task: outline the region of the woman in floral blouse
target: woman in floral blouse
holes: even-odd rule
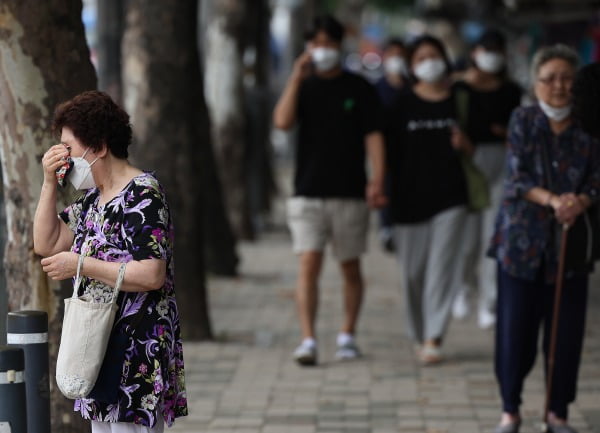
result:
[[[540,50],[533,59],[532,74],[538,104],[514,110],[510,123],[508,137],[507,173],[503,202],[496,221],[496,229],[490,254],[498,261],[498,319],[496,333],[496,373],[503,402],[503,414],[496,433],[517,433],[521,423],[519,411],[523,383],[535,362],[540,324],[544,324],[543,352],[547,357],[558,262],[557,224],[573,224],[590,205],[597,203],[600,189],[600,155],[597,141],[583,131],[571,115],[571,89],[578,62],[577,53],[563,45],[557,45]],[[574,401],[585,325],[589,268],[567,269],[562,294],[551,399],[547,421],[551,432],[570,433],[574,431],[567,423],[568,405]]]
[[[119,306],[114,332],[127,333],[129,342],[123,361],[120,384],[116,401],[99,401],[88,398],[77,400],[74,407],[84,418],[92,420],[92,432],[163,432],[164,422],[170,427],[176,418],[187,414],[183,359],[177,306],[174,293],[173,256],[173,227],[163,190],[155,177],[130,165],[127,159],[132,134],[128,115],[103,92],[92,91],[81,94],[59,106],[54,115],[53,130],[60,134],[60,143],[51,147],[43,156],[44,181],[34,221],[34,246],[37,253],[45,257],[42,261],[43,270],[54,280],[63,280],[75,276],[79,255],[84,256],[80,294],[87,293],[97,300],[106,300],[110,295],[121,263],[127,263],[124,280],[117,302]],[[66,177],[75,188],[84,190],[83,195],[56,217],[57,173],[72,158],[74,165]],[[128,327],[142,307],[141,317],[134,330]]]

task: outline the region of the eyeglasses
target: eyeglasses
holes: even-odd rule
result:
[[[546,77],[540,77],[539,76],[538,81],[546,85],[550,85],[554,83],[554,82],[558,82],[566,84],[570,84],[574,81],[574,76],[570,75],[560,76],[562,75],[550,75]]]

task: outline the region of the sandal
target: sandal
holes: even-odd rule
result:
[[[421,349],[419,355],[420,362],[424,365],[433,365],[442,362],[443,358],[441,351],[440,346],[428,343],[425,343]]]

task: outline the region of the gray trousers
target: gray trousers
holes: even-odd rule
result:
[[[459,252],[464,224],[467,214],[466,207],[461,206],[448,209],[436,215],[427,221],[416,224],[394,225],[394,236],[397,258],[400,269],[401,286],[403,293],[407,334],[413,341],[421,343],[429,339],[443,338],[449,320],[458,280],[461,276],[462,256]]]
[[[485,256],[493,234],[496,216],[502,200],[503,186],[505,175],[505,161],[506,147],[498,145],[485,145],[477,148],[474,158],[474,162],[488,179],[490,191],[490,206],[482,212],[474,213],[469,213],[465,225],[464,235],[462,243],[464,247],[464,272],[462,281],[459,281],[459,290],[469,291],[471,289],[477,288],[479,292],[479,308],[494,312],[496,301],[496,278],[497,262]]]

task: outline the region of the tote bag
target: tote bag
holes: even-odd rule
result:
[[[119,269],[118,277],[113,291],[111,301],[107,303],[101,302],[94,302],[90,295],[78,296],[78,290],[81,283],[81,272],[84,256],[79,256],[73,294],[71,298],[65,299],[64,317],[56,369],[56,382],[62,394],[71,399],[82,398],[88,395],[94,386],[100,370],[117,310],[116,300],[123,280],[126,264],[122,263]]]
[[[490,194],[488,181],[486,177],[473,161],[472,157],[461,153],[460,160],[466,183],[468,200],[467,205],[469,211],[474,212],[482,211],[490,205]],[[460,127],[465,132],[468,124],[469,95],[465,89],[457,89],[455,94],[456,110],[457,119]]]

